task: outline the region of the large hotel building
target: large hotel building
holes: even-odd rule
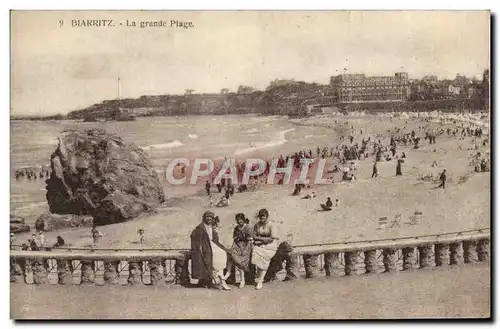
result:
[[[408,74],[403,72],[399,72],[392,76],[385,76],[367,77],[363,74],[347,74],[332,76],[330,80],[330,86],[336,102],[343,103],[378,102],[404,101],[408,99],[410,95],[410,84],[408,78]]]

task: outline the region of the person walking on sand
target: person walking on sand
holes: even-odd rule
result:
[[[397,161],[396,172],[396,176],[401,176],[402,174],[402,167],[401,163],[404,161],[400,159]]]
[[[380,176],[379,175],[379,174],[377,166],[377,161],[375,161],[373,165],[373,167],[372,178]]]
[[[91,231],[92,238],[93,242],[92,244],[92,248],[95,248],[97,246],[100,239],[102,237],[102,233],[98,230],[97,229],[95,225],[94,225]]]
[[[45,248],[46,238],[44,234],[43,235],[43,231],[39,231],[38,239],[39,243],[38,244],[40,248]]]
[[[205,184],[205,189],[208,196],[210,196],[210,190],[211,186],[208,180],[207,180]]]
[[[138,235],[138,242],[141,247],[143,247],[141,246],[145,243],[144,228],[143,230],[142,228],[137,231]]]
[[[438,188],[442,188],[445,189],[446,177],[446,170],[445,168],[441,174],[440,175],[440,179],[439,177],[440,183],[439,185]]]

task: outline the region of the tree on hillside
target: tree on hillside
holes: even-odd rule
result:
[[[237,91],[238,94],[242,94],[251,93],[256,90],[252,87],[251,86],[239,85]]]

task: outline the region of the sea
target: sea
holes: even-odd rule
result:
[[[12,120],[10,137],[11,153],[11,197],[10,202],[11,214],[24,217],[28,222],[32,222],[42,213],[48,211],[45,195],[45,179],[29,180],[25,178],[16,180],[14,174],[16,169],[28,167],[39,168],[49,165],[51,154],[57,149],[58,137],[63,130],[72,129],[81,130],[99,128],[135,144],[145,151],[160,176],[168,164],[175,159],[184,158],[190,159],[201,158],[208,158],[219,161],[225,157],[232,157],[244,161],[247,157],[269,159],[281,154],[286,155],[308,147],[315,152],[316,146],[331,146],[335,140],[334,131],[323,128],[297,125],[280,116],[263,116],[241,115],[239,116],[196,116],[174,117],[141,117],[135,121],[117,122],[113,121],[101,122],[88,122],[68,120],[58,121],[34,121]]]

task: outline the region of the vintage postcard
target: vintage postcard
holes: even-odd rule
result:
[[[10,182],[10,315],[12,319],[407,319],[491,318],[490,220],[491,167],[490,130],[490,11],[21,11],[10,12],[11,42]]]

